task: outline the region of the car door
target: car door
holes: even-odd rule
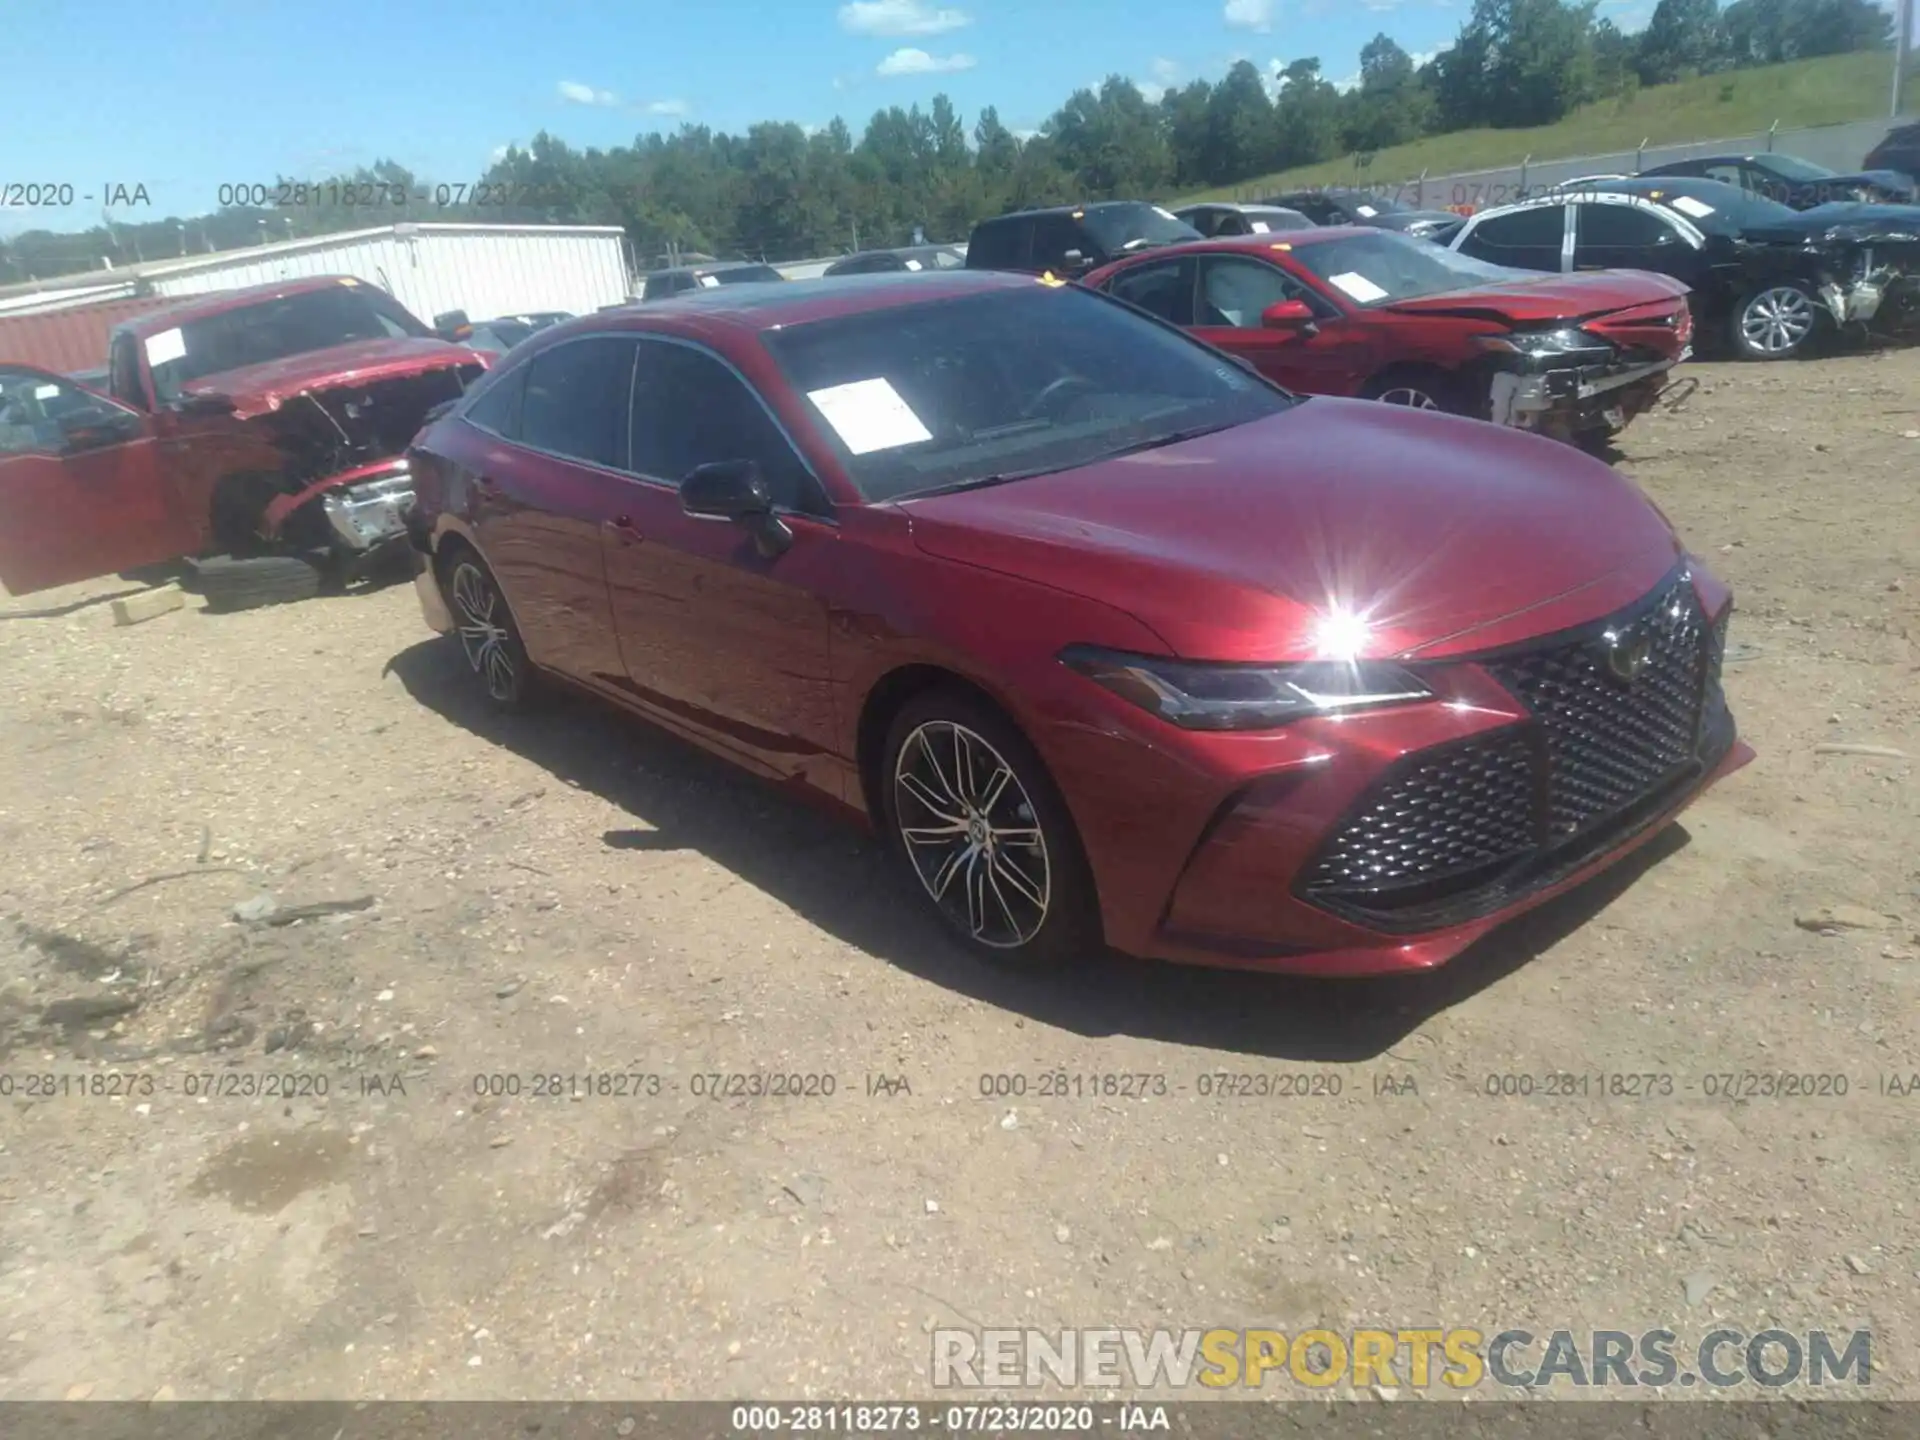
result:
[[[149,417],[52,373],[28,366],[0,365],[0,581],[14,596],[173,559],[197,547],[198,527],[190,523],[162,465],[155,424]]]
[[[1097,246],[1083,231],[1081,226],[1065,214],[1048,214],[1036,217],[1033,229],[1030,268],[1036,271],[1068,276],[1079,274],[1102,258]],[[1071,258],[1077,252],[1079,259]]]
[[[1632,269],[1668,274],[1689,283],[1695,278],[1697,254],[1670,219],[1655,207],[1605,201],[1584,201],[1572,207],[1574,214],[1574,269],[1581,270]]]
[[[1371,348],[1360,328],[1347,322],[1342,312],[1295,277],[1263,259],[1241,255],[1200,256],[1193,335],[1248,362],[1262,374],[1289,390],[1321,394],[1353,394],[1372,371]],[[1312,327],[1288,329],[1267,328],[1262,321],[1264,310],[1285,300],[1307,304],[1317,319]]]
[[[1128,267],[1111,278],[1104,287],[1109,294],[1172,324],[1185,328],[1192,327],[1194,316],[1193,299],[1198,267],[1192,258],[1155,260]]]
[[[500,377],[462,415],[467,424],[503,443],[471,452],[472,516],[481,547],[511,607],[529,655],[536,663],[586,682],[619,687],[624,679],[607,592],[600,530],[623,511],[627,490],[627,411],[636,346],[631,337],[591,334],[549,346]]]
[[[1452,248],[1489,263],[1540,271],[1558,272],[1568,268],[1571,258],[1567,251],[1567,208],[1565,204],[1551,204],[1492,214],[1472,220]]]
[[[827,592],[841,558],[837,531],[822,489],[769,411],[733,367],[700,346],[656,337],[642,342],[635,379],[626,523],[607,532],[607,581],[631,695],[654,714],[782,778],[806,778],[837,794],[836,715],[830,660]],[[731,523],[687,515],[681,505],[678,485],[698,464],[744,459],[758,463],[794,543],[779,556],[764,556],[746,530]]]

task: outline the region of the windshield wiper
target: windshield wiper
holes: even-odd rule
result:
[[[1101,456],[1101,460],[1113,459],[1167,447],[1223,431],[1243,422],[1229,421],[1180,429],[1116,449]]]
[[[1059,465],[1048,465],[1020,471],[999,472],[982,477],[952,482],[927,489],[914,491],[895,497],[901,500],[910,500],[974,490],[1055,473],[1070,467]]]
[[[1167,244],[1172,242],[1145,237],[1138,237],[1124,243],[1119,249],[1119,253],[1130,253],[1147,248],[1152,248]]]

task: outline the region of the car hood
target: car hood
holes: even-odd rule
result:
[[[1688,286],[1672,277],[1638,271],[1609,271],[1578,274],[1534,277],[1530,272],[1517,272],[1512,281],[1394,302],[1375,308],[1387,313],[1494,319],[1520,324],[1560,320],[1575,321],[1617,310],[1675,299],[1688,293]]]
[[[1106,603],[1151,627],[1178,656],[1229,662],[1310,656],[1314,626],[1329,607],[1367,615],[1375,629],[1368,653],[1433,658],[1528,638],[1603,616],[1652,588],[1683,553],[1669,526],[1635,485],[1599,461],[1554,441],[1472,421],[1362,401],[1314,397],[1276,416],[1183,443],[1045,476],[902,503],[918,547],[929,555],[1011,575]]]
[[[1809,183],[1818,186],[1849,185],[1868,185],[1903,193],[1912,193],[1913,181],[1898,172],[1884,169],[1872,169],[1826,177],[1819,181]]]
[[[364,384],[468,365],[486,366],[489,357],[468,348],[436,339],[406,338],[360,342],[301,354],[205,376],[181,387],[186,394],[228,400],[240,418],[273,411],[301,392]]]
[[[1791,241],[1801,243],[1831,240],[1865,243],[1895,243],[1920,240],[1920,205],[1880,204],[1868,202],[1830,202],[1796,213],[1793,217],[1743,229],[1741,238],[1749,240]]]

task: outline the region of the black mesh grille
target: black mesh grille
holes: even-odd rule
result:
[[[1375,790],[1338,828],[1306,882],[1310,888],[1361,889],[1420,885],[1477,871],[1527,852],[1535,846],[1533,745],[1511,732],[1504,737],[1458,745],[1434,755],[1417,757],[1415,763]]]
[[[1579,635],[1480,662],[1530,710],[1534,722],[1413,756],[1387,775],[1340,820],[1298,887],[1316,902],[1391,929],[1443,923],[1485,913],[1601,852],[1659,814],[1685,783],[1723,755],[1733,739],[1733,722],[1719,687],[1728,613],[1709,625],[1684,570],[1643,601]]]
[[[1537,716],[1546,740],[1549,766],[1549,823],[1552,840],[1568,837],[1641,798],[1695,758],[1708,663],[1707,626],[1690,580],[1682,576],[1645,609],[1627,616],[1598,637],[1495,660],[1486,667]],[[1608,660],[1645,642],[1644,671],[1629,681],[1615,676]]]

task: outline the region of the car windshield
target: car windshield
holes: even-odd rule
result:
[[[1487,285],[1539,279],[1535,272],[1515,270],[1481,261],[1423,240],[1387,230],[1295,245],[1290,257],[1352,303],[1366,307]]]
[[[1629,189],[1625,193],[1636,193],[1685,217],[1699,229],[1724,232],[1797,221],[1797,212],[1783,203],[1721,182],[1702,180],[1689,180],[1679,183]]]
[[[148,337],[145,342],[157,398],[163,402],[178,398],[181,387],[204,377],[343,345],[372,340],[428,336],[427,328],[387,295],[367,287],[340,285],[286,296],[187,321],[177,327]]]
[[[1202,238],[1198,231],[1166,210],[1143,203],[1125,203],[1087,209],[1080,220],[1104,251],[1115,252],[1154,245],[1185,242]]]
[[[476,329],[474,338],[484,346],[497,345],[502,352],[513,347],[532,334],[536,327],[520,321],[503,320],[492,322]]]
[[[887,501],[1067,469],[1272,415],[1296,402],[1217,353],[1106,298],[1078,288],[1040,285],[882,309],[799,324],[762,337],[788,380],[820,415],[822,433],[838,444],[849,478],[868,500]]]
[[[1410,212],[1414,207],[1396,198],[1372,192],[1331,192],[1333,198],[1354,210],[1365,218],[1372,218],[1376,214],[1394,214]]]
[[[1753,163],[1758,167],[1788,181],[1808,182],[1834,178],[1840,172],[1794,157],[1776,154],[1771,154],[1764,157],[1756,157]]]
[[[726,284],[780,281],[785,279],[774,267],[766,265],[750,265],[712,272],[700,277],[702,285],[714,283]]]

